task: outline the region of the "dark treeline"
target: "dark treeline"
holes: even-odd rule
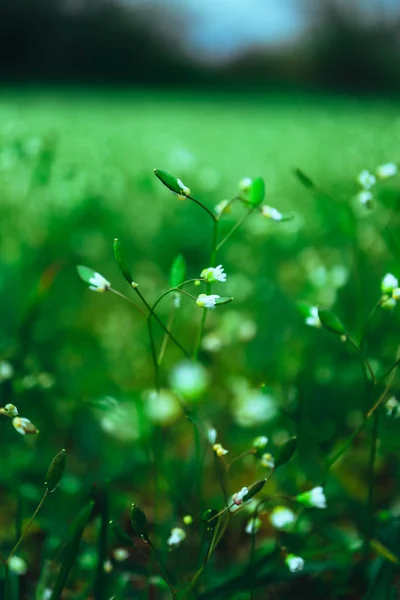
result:
[[[280,85],[321,86],[342,89],[386,90],[397,91],[400,87],[400,38],[398,22],[366,24],[353,13],[339,9],[334,0],[319,5],[318,18],[300,41],[278,50],[253,49],[226,65],[210,69],[191,59],[182,49],[179,33],[185,24],[179,22],[179,16],[166,8],[154,7],[128,9],[115,0],[0,0],[0,78],[3,82],[16,83],[116,84],[185,86],[189,85],[214,86],[257,86]]]

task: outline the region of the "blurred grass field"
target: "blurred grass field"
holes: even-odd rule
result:
[[[6,423],[0,422],[6,466],[0,471],[0,483],[8,520],[3,526],[6,545],[14,537],[13,513],[32,512],[48,462],[61,447],[68,448],[68,469],[61,486],[62,504],[54,498],[37,522],[45,533],[43,554],[63,537],[72,514],[94,482],[112,481],[114,513],[119,516],[137,496],[150,511],[154,508],[154,482],[148,471],[148,456],[159,451],[163,478],[158,482],[160,530],[165,536],[172,518],[198,510],[197,489],[191,478],[193,463],[193,430],[178,414],[158,427],[157,406],[150,413],[143,392],[154,387],[146,326],[130,308],[111,294],[99,295],[89,292],[76,275],[76,264],[89,265],[110,280],[116,289],[129,293],[113,259],[112,242],[117,236],[124,245],[141,291],[153,301],[168,288],[168,273],[175,256],[182,252],[188,265],[188,277],[197,277],[209,261],[211,227],[206,215],[191,202],[180,202],[155,179],[152,168],[164,168],[182,179],[209,208],[236,195],[240,178],[262,176],[266,181],[266,203],[295,216],[289,223],[272,223],[255,214],[217,256],[229,276],[225,287],[235,300],[210,314],[201,360],[209,373],[210,385],[195,409],[199,420],[215,425],[233,457],[246,449],[255,435],[266,434],[275,446],[289,434],[299,437],[299,453],[271,486],[292,495],[297,489],[326,481],[332,497],[331,520],[338,525],[350,518],[356,525],[365,495],[364,470],[367,449],[361,444],[328,476],[323,460],[355,428],[366,409],[359,361],[352,350],[325,332],[306,327],[295,305],[299,300],[334,308],[357,338],[380,293],[380,282],[386,271],[400,275],[398,238],[400,185],[398,178],[377,184],[373,211],[357,204],[357,173],[399,158],[400,120],[396,101],[313,95],[212,95],[184,92],[90,93],[40,91],[3,91],[0,98],[0,280],[1,316],[0,358],[13,364],[14,378],[0,383],[0,403],[12,402],[42,431],[36,439],[20,438]],[[370,358],[380,373],[390,366],[397,352],[399,319],[395,312],[378,314],[371,333]],[[394,424],[382,423],[379,465],[386,479],[376,502],[383,507],[398,500],[399,482],[393,462],[399,455]],[[191,350],[200,324],[201,311],[184,301],[173,332]],[[256,417],[261,383],[280,408],[274,420]],[[233,471],[232,491],[260,476],[262,469],[250,461]],[[219,495],[211,462],[207,462],[202,501],[218,507]],[[169,386],[169,373],[183,356],[170,344],[162,371],[163,388]],[[319,521],[306,543],[322,548],[331,531]],[[318,184],[317,191],[305,189],[293,173],[299,167]],[[241,215],[240,208],[223,220],[222,235]],[[230,535],[230,544],[240,544],[240,525]],[[164,302],[159,313],[166,321],[170,304]],[[16,485],[19,490],[19,510],[12,495]],[[344,498],[351,507],[343,518]],[[37,576],[40,569],[36,559],[32,567]]]

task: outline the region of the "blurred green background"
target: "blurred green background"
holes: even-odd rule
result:
[[[328,510],[305,518],[298,532],[277,534],[265,518],[259,545],[267,553],[276,536],[294,552],[320,560],[319,567],[287,585],[285,570],[271,571],[271,561],[259,569],[260,597],[277,584],[281,598],[301,598],[312,590],[313,597],[361,598],[369,585],[343,550],[365,530],[369,431],[364,432],[334,469],[328,472],[325,461],[354,430],[368,407],[360,362],[353,349],[325,331],[307,327],[296,306],[299,300],[334,309],[358,340],[370,311],[380,297],[380,282],[387,271],[399,275],[399,178],[377,183],[371,211],[358,202],[358,173],[398,159],[400,128],[396,79],[387,60],[388,71],[368,96],[362,93],[375,63],[367,53],[361,53],[366,71],[354,90],[352,72],[362,73],[358,66],[349,68],[348,82],[328,77],[329,93],[317,69],[302,71],[300,55],[295,78],[279,69],[283,57],[266,52],[272,71],[247,58],[220,68],[192,66],[164,71],[163,45],[150,78],[145,57],[141,77],[123,69],[115,89],[110,64],[93,78],[104,85],[90,88],[78,66],[71,76],[62,61],[59,71],[39,72],[40,56],[29,66],[29,43],[17,68],[10,58],[2,71],[4,84],[0,93],[0,283],[1,312],[0,360],[12,365],[13,375],[0,380],[0,404],[12,403],[41,430],[39,436],[20,437],[5,417],[0,421],[2,443],[0,543],[5,552],[39,500],[48,463],[61,448],[67,448],[68,466],[59,491],[49,499],[21,552],[30,568],[21,582],[20,597],[33,598],[38,579],[52,582],[55,566],[43,568],[44,559],[51,557],[95,483],[100,495],[108,488],[110,515],[124,525],[132,501],[144,506],[174,577],[183,581],[196,563],[180,551],[169,553],[164,540],[186,513],[198,519],[204,508],[224,506],[211,452],[203,439],[204,457],[201,491],[194,475],[196,465],[194,429],[171,396],[151,401],[154,381],[146,323],[130,306],[112,294],[93,294],[77,276],[76,264],[88,265],[106,277],[115,289],[132,294],[113,260],[113,238],[120,238],[142,292],[151,303],[168,288],[170,266],[179,252],[186,258],[188,278],[198,277],[209,261],[212,231],[210,218],[189,200],[180,203],[154,176],[153,168],[167,169],[190,187],[192,194],[213,211],[216,204],[237,194],[240,178],[262,176],[266,183],[266,203],[295,218],[279,224],[254,214],[217,255],[228,276],[226,284],[215,284],[215,293],[232,295],[235,301],[209,314],[200,361],[208,373],[205,392],[190,404],[202,434],[212,424],[231,458],[249,449],[255,435],[268,435],[272,455],[287,437],[296,434],[299,444],[295,457],[268,485],[268,492],[290,495],[326,483]],[[375,512],[385,510],[390,524],[380,524],[379,539],[390,547],[397,529],[399,493],[397,424],[383,416],[380,421]],[[242,598],[229,583],[247,565],[249,548],[242,515],[234,519],[206,581],[204,597]],[[398,343],[399,312],[382,310],[374,317],[366,353],[379,376],[395,361]],[[95,576],[97,520],[84,539],[83,556],[68,598],[103,598],[90,587]],[[144,592],[143,561],[131,557],[128,567],[116,565],[105,589],[131,599]],[[184,297],[172,329],[187,350],[194,351],[202,310]],[[231,493],[266,475],[259,462],[252,457],[234,466],[228,488]],[[184,357],[169,343],[161,371],[162,388],[170,388],[171,374]],[[26,3],[3,14],[32,34]],[[357,31],[382,35],[383,23],[366,26],[355,18],[348,44],[358,45]],[[222,219],[221,236],[244,214],[240,205]],[[316,183],[314,191],[304,187],[294,173],[298,167]],[[158,314],[167,322],[171,301],[162,302]],[[346,24],[353,25],[352,17],[331,3]],[[200,528],[196,526],[188,543],[197,548]],[[392,32],[397,22],[386,18],[385,27]],[[146,54],[136,38],[138,60]],[[332,44],[332,61],[343,37]],[[233,587],[246,589],[246,576]],[[155,325],[158,346],[163,332]],[[192,89],[178,87],[181,79]]]

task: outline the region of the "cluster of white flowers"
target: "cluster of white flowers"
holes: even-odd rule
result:
[[[200,277],[209,283],[218,282],[226,282],[227,276],[221,264],[216,267],[210,267],[205,269],[201,272]]]
[[[371,208],[373,203],[373,195],[371,190],[376,183],[377,178],[381,180],[387,179],[398,174],[398,167],[394,162],[390,162],[378,166],[375,172],[376,176],[366,169],[360,172],[357,177],[357,181],[361,188],[361,189],[357,195],[357,199],[360,204],[368,208]]]
[[[298,495],[295,497],[298,502],[306,507],[314,507],[320,509],[324,509],[327,507],[327,503],[325,495],[322,486],[317,486],[309,491]]]
[[[382,298],[380,304],[382,308],[388,308],[390,309],[395,307],[398,300],[400,300],[400,292],[399,281],[393,274],[389,273],[384,276],[384,277],[381,283]]]
[[[400,404],[397,399],[393,396],[385,403],[386,412],[387,416],[395,418],[399,418],[400,416]]]

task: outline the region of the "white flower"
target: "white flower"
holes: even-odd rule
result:
[[[216,429],[211,427],[207,431],[207,439],[209,443],[213,445],[216,443],[217,435],[217,431]]]
[[[14,372],[12,365],[9,362],[5,361],[0,361],[0,382],[9,379],[13,376]]]
[[[239,492],[237,492],[232,496],[229,508],[230,512],[236,512],[236,511],[241,509],[244,505],[249,503],[252,502],[252,498],[248,500],[244,500],[245,496],[249,493],[249,491],[247,487],[243,487]]]
[[[216,299],[220,298],[220,296],[218,295],[214,295],[200,294],[197,299],[196,302],[197,305],[203,308],[212,309],[214,309],[216,304]]]
[[[322,324],[319,317],[318,311],[318,307],[314,306],[311,306],[309,312],[309,316],[305,318],[305,323],[310,326],[315,327],[320,327],[323,325]]]
[[[25,560],[18,556],[14,555],[8,561],[9,570],[18,575],[25,575],[27,572],[28,568],[27,564]]]
[[[361,187],[367,190],[371,188],[376,182],[376,180],[375,176],[371,174],[368,170],[364,170],[358,174],[357,180]]]
[[[261,212],[263,216],[272,220],[277,221],[281,221],[283,217],[283,216],[277,209],[267,205],[263,205],[261,208]]]
[[[161,425],[168,425],[177,421],[182,416],[182,408],[177,397],[168,389],[160,389],[159,391],[151,390],[148,394],[145,405],[145,410],[150,420]]]
[[[395,176],[398,172],[398,167],[395,163],[391,162],[380,165],[380,166],[377,167],[376,172],[378,178],[383,179],[389,178]]]
[[[232,408],[236,422],[241,426],[248,427],[260,426],[260,423],[264,423],[270,421],[277,415],[278,410],[276,400],[271,395],[263,393],[261,390],[253,389],[245,389],[240,391],[232,404]]]
[[[290,509],[283,506],[276,506],[272,511],[269,517],[271,524],[278,529],[284,528],[289,525],[295,522],[295,514]]]
[[[213,447],[214,452],[216,453],[218,457],[221,457],[227,454],[228,452],[228,450],[224,448],[223,447],[222,445],[218,443],[219,444],[214,444]]]
[[[223,265],[219,265],[215,268],[211,267],[207,268],[202,271],[200,277],[204,279],[208,282],[211,283],[219,281],[220,282],[225,282],[227,277],[222,266]]]
[[[257,436],[253,441],[253,448],[258,449],[262,449],[266,447],[268,443],[268,438],[265,436]]]
[[[248,177],[244,177],[246,178],[241,179],[239,183],[239,189],[244,192],[247,192],[250,188],[252,184],[252,179]]]
[[[396,418],[400,417],[400,404],[394,396],[393,395],[385,404],[386,412],[388,416]]]
[[[36,427],[32,424],[30,420],[26,418],[16,417],[14,417],[12,423],[15,429],[22,435],[31,434],[35,434],[39,433],[39,432]]]
[[[89,279],[89,283],[90,283],[89,289],[90,289],[97,292],[104,292],[108,290],[111,286],[111,283],[103,277],[103,276],[96,272],[93,277]]]
[[[176,527],[171,530],[171,532],[170,536],[167,541],[167,544],[171,547],[176,547],[180,545],[185,539],[186,535],[185,531],[181,528]]]
[[[214,211],[215,213],[218,217],[224,214],[231,212],[231,205],[229,200],[223,200],[215,206]]]
[[[180,308],[181,304],[181,294],[177,292],[173,294],[173,304],[174,308]]]
[[[249,535],[257,533],[260,529],[262,525],[262,522],[260,518],[256,517],[257,518],[251,517],[246,526],[245,531]]]
[[[296,496],[296,500],[300,503],[307,507],[313,507],[321,509],[325,509],[327,505],[326,498],[324,494],[323,488],[322,486],[318,486],[308,491],[303,493]]]
[[[364,190],[360,192],[359,192],[356,197],[359,203],[369,208],[372,206],[373,200],[373,194],[368,190]]]
[[[381,285],[381,289],[382,293],[391,295],[394,289],[398,288],[399,284],[398,280],[393,274],[389,273],[387,273],[382,280]]]
[[[263,467],[269,468],[273,469],[275,466],[275,462],[273,457],[270,453],[266,453],[262,455],[260,463]]]
[[[129,555],[129,551],[127,549],[120,547],[118,547],[113,550],[113,554],[114,558],[117,562],[123,562],[128,559]]]
[[[400,300],[400,288],[398,287],[394,289],[392,293],[392,298],[396,301]]]
[[[170,382],[172,389],[187,400],[193,400],[201,396],[208,386],[209,380],[209,376],[205,368],[199,363],[195,363],[191,361],[185,360],[177,364],[172,371],[170,377]]]
[[[103,563],[103,568],[104,572],[108,573],[112,572],[113,568],[112,562],[108,559]]]
[[[291,554],[290,554],[286,556],[285,562],[287,566],[291,572],[297,572],[303,570],[305,562],[301,557]]]
[[[178,183],[180,189],[183,196],[189,196],[191,192],[189,188],[183,184],[183,182],[179,179],[177,179],[177,183]]]

